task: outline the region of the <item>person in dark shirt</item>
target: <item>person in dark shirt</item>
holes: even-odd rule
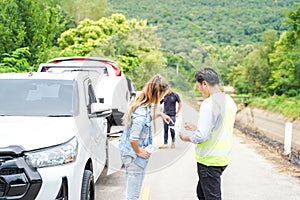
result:
[[[162,100],[159,102],[164,105],[163,106],[164,110],[162,111],[171,118],[175,124],[176,118],[176,116],[177,118],[182,106],[182,104],[180,98],[178,94],[173,92],[170,85],[169,90]],[[169,126],[173,126],[175,125],[171,122],[168,124],[164,122],[164,144],[158,148],[163,149],[168,148],[168,140]],[[171,148],[175,148],[175,131],[174,129],[170,129],[172,139],[172,143]],[[176,103],[178,103],[178,106],[176,106]],[[177,111],[176,109],[177,107]]]

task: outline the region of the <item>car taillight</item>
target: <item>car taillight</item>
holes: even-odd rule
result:
[[[113,64],[106,62],[106,64],[108,64],[116,71],[115,74],[117,76],[121,76],[122,72],[121,71],[119,67],[118,69],[118,67],[113,65]]]
[[[77,61],[81,61],[90,60],[87,58],[79,57],[81,58],[72,58],[71,60]]]

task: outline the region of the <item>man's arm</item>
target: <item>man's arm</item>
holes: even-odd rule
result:
[[[200,115],[196,130],[192,136],[186,135],[188,134],[182,133],[180,134],[180,138],[184,141],[191,142],[195,144],[201,143],[205,141],[208,137],[213,126],[212,110],[211,105],[206,102],[203,102],[200,108]]]
[[[190,138],[187,134],[181,133],[180,132],[179,136],[181,140],[187,142],[191,142]]]
[[[181,111],[182,105],[181,100],[179,103],[178,101],[178,106],[176,114],[176,116],[177,118],[180,111]]]
[[[175,94],[175,95],[177,99],[178,105],[176,113],[176,117],[178,117],[179,112],[180,112],[182,107],[182,103],[180,98],[178,94]]]

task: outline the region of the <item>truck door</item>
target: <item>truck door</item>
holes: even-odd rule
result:
[[[119,150],[119,146],[121,135],[123,132],[124,127],[120,126],[112,126],[111,129],[110,133],[108,133],[107,140],[107,151],[108,149],[107,158],[108,156],[107,165],[108,169],[107,171],[107,175],[109,175],[120,170],[123,164],[121,159],[121,155]]]
[[[96,152],[95,156],[98,162],[98,164],[102,172],[103,167],[107,164],[107,175],[111,174],[120,170],[122,166],[122,163],[118,145],[119,145],[119,137],[122,132],[122,127],[114,127],[116,126],[111,127],[111,132],[107,136],[107,119],[103,118],[91,118],[91,124],[95,125],[96,123],[99,127],[100,131],[96,133],[93,133],[94,136],[92,140],[93,152]],[[91,104],[97,101],[91,81],[86,83],[86,91],[88,92],[87,99],[87,108],[89,115],[91,112]]]
[[[101,172],[104,167],[106,163],[106,129],[107,124],[106,119],[100,118],[89,118],[90,124],[91,125],[87,128],[90,130],[91,136],[91,144],[90,142],[91,148],[91,153],[93,154],[94,158],[96,161],[95,165],[97,173],[101,173]],[[91,81],[92,80],[88,79],[84,82],[86,94],[86,106],[88,114],[92,113],[91,112],[91,104],[97,102],[97,101]]]

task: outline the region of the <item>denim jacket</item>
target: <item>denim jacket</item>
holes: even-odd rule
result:
[[[130,143],[130,140],[138,140],[139,142],[139,147],[147,146],[151,144],[152,144],[152,123],[151,110],[151,106],[146,107],[142,105],[137,108],[132,114],[131,119],[131,124],[127,126],[125,126],[124,131],[121,138],[121,143],[120,141],[119,147],[121,154],[122,157],[126,156],[130,156],[133,157],[135,164],[139,165],[140,167],[145,168],[147,164],[149,159],[147,159],[137,156],[137,155],[134,151]]]

